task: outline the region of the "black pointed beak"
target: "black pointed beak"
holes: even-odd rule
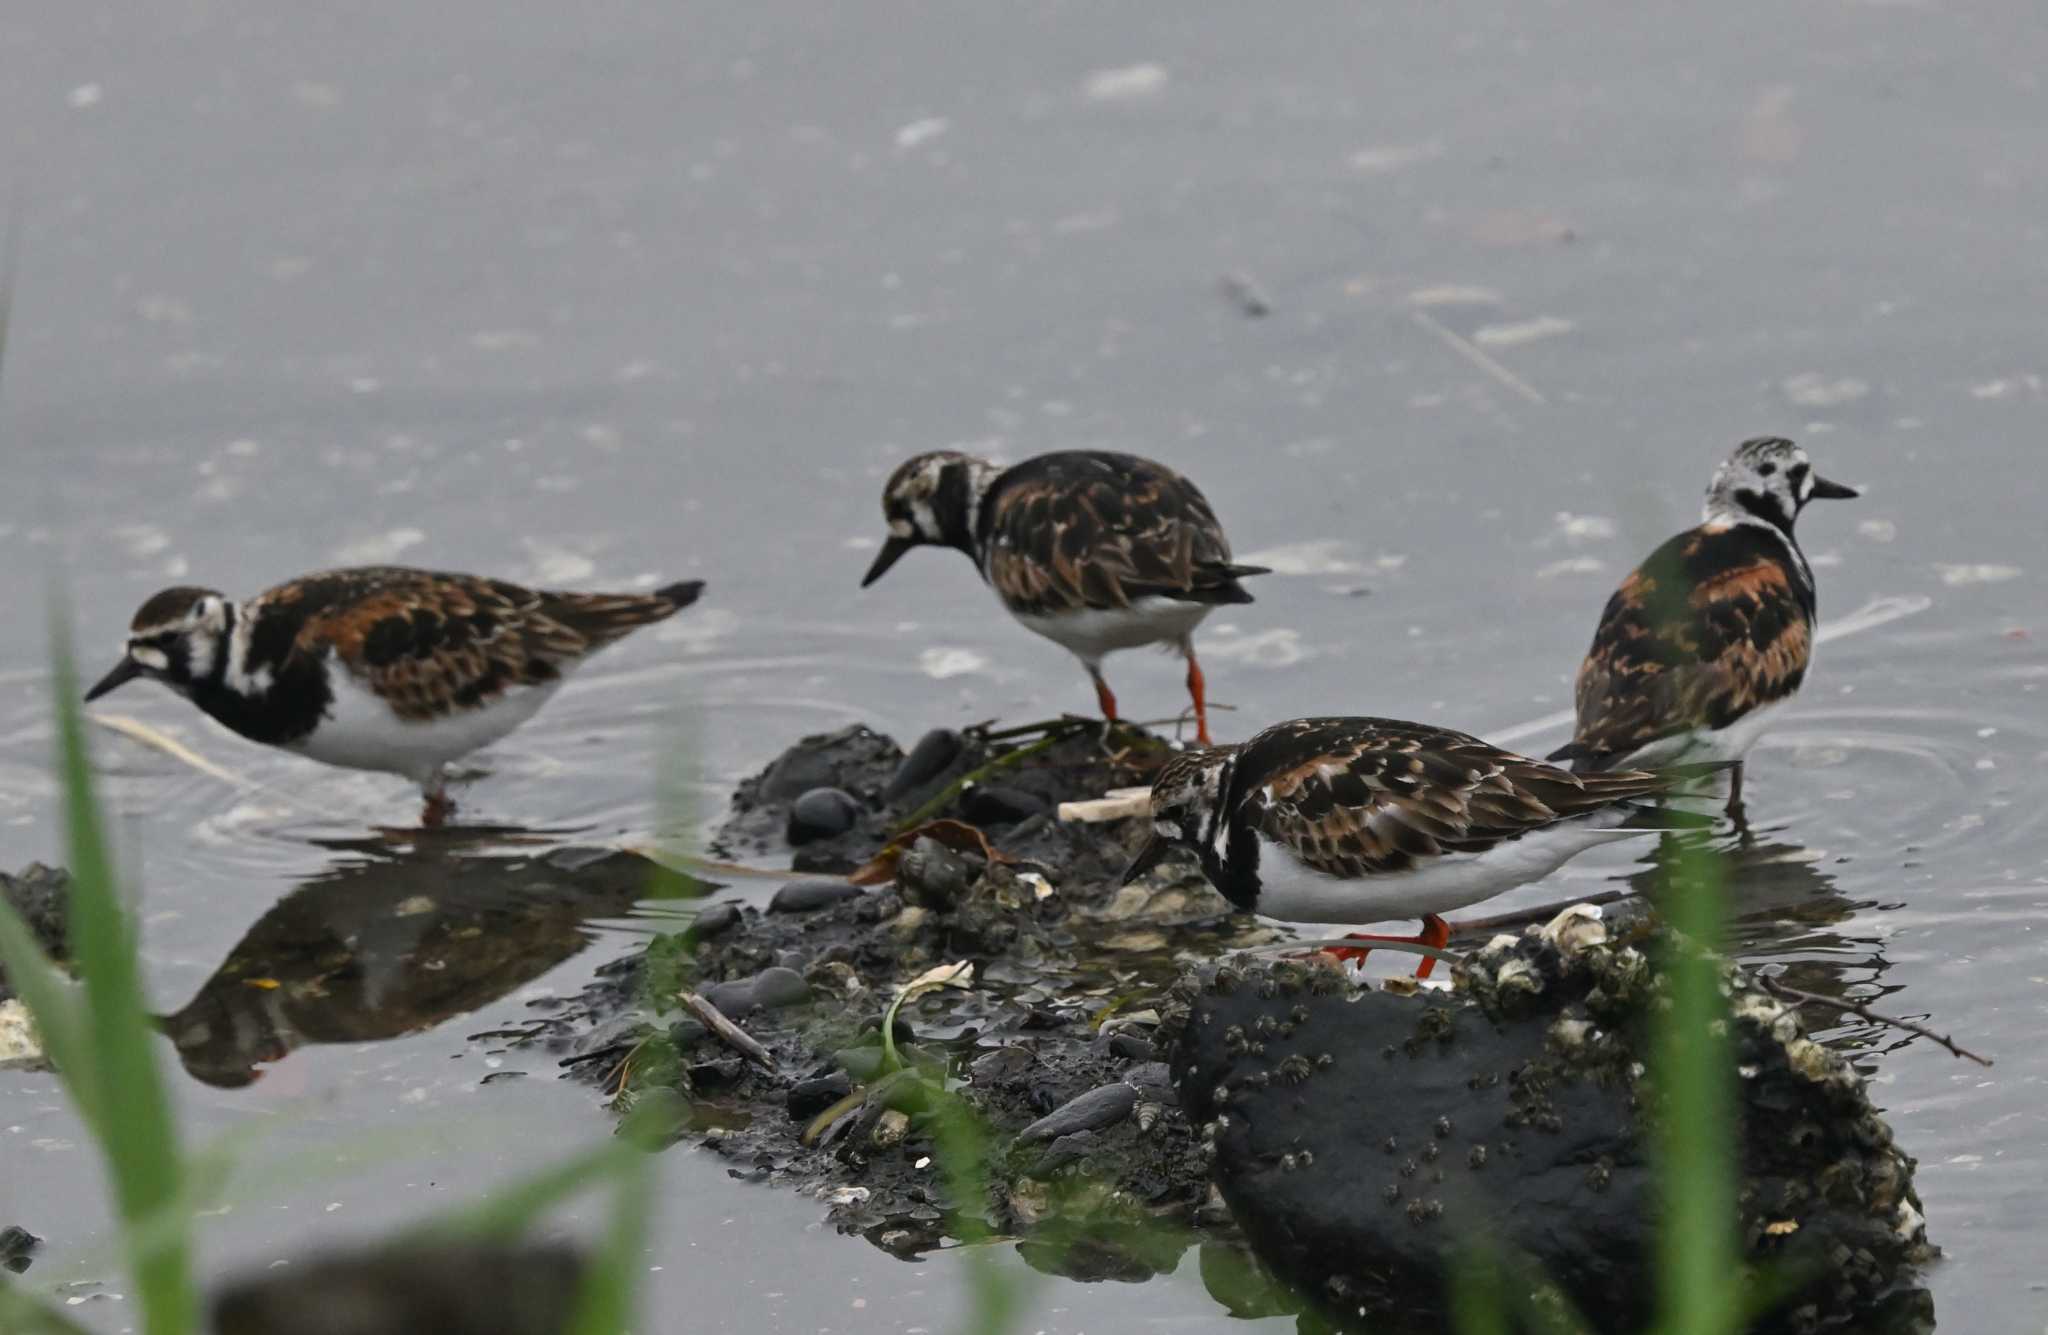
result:
[[[1154,834],[1125,869],[1119,885],[1129,885],[1156,867],[1170,852],[1172,845],[1169,841]]]
[[[90,703],[144,674],[144,669],[131,658],[125,657],[85,693],[84,702]]]
[[[1816,474],[1812,478],[1812,485],[1807,499],[1847,499],[1858,498],[1863,494],[1861,488],[1832,481]]]
[[[909,550],[916,545],[914,540],[891,535],[887,540],[862,579],[860,587],[868,587],[880,578]]]

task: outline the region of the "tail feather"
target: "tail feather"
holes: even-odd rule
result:
[[[695,603],[704,589],[704,580],[689,580],[674,583],[655,590],[653,596],[667,600],[672,606],[672,610],[678,611]]]
[[[643,626],[663,621],[694,602],[703,590],[703,581],[683,581],[663,587],[650,594],[601,594],[579,593],[554,595],[553,605],[548,609],[554,617],[598,646],[608,644]]]

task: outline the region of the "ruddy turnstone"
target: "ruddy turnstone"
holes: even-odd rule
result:
[[[132,620],[123,658],[84,697],[90,703],[138,677],[157,678],[242,737],[343,767],[399,773],[420,783],[425,800],[423,823],[440,825],[454,809],[445,792],[444,766],[503,737],[532,716],[584,659],[639,627],[665,619],[697,600],[703,584],[683,581],[644,595],[535,591],[497,580],[395,567],[366,567],[309,574],[237,604],[211,589],[181,586],[163,590],[144,602]]]
[[[1442,948],[1450,934],[1442,914],[1542,878],[1578,853],[1602,843],[1671,828],[1681,817],[1639,804],[1681,790],[1699,769],[1658,772],[1623,770],[1580,776],[1445,728],[1367,716],[1297,719],[1265,729],[1240,746],[1190,751],[1167,762],[1152,786],[1153,834],[1125,872],[1126,885],[1151,869],[1177,845],[1194,851],[1209,881],[1237,908],[1279,920],[1337,925],[1420,917],[1425,930],[1414,938],[1351,933],[1351,939],[1413,942]],[[1416,976],[1429,976],[1434,959],[1424,958]],[[1338,947],[1340,956],[1365,952]]]
[[[882,503],[890,534],[862,581],[863,588],[875,582],[906,552],[919,545],[950,546],[970,556],[1007,611],[1024,626],[1060,644],[1079,658],[1092,678],[1105,719],[1117,720],[1117,702],[1101,672],[1102,659],[1112,651],[1154,644],[1177,648],[1185,658],[1198,740],[1208,745],[1205,682],[1191,641],[1195,628],[1218,605],[1252,602],[1239,579],[1269,571],[1232,562],[1228,541],[1208,501],[1190,480],[1158,462],[1100,450],[1047,453],[1008,467],[953,451],[914,456],[895,470],[885,487]]]
[[[1856,498],[1860,490],[1819,477],[1800,448],[1787,439],[1765,437],[1744,441],[1718,469],[1708,489],[1702,524],[1668,540],[1628,576],[1608,602],[1575,683],[1577,722],[1573,741],[1548,756],[1582,773],[1618,766],[1654,766],[1680,760],[1733,762],[1727,811],[1740,822],[1742,760],[1774,709],[1798,691],[1810,663],[1816,607],[1814,575],[1794,536],[1794,522],[1809,500]]]

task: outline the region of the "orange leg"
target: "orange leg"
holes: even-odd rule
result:
[[[1426,915],[1423,920],[1423,931],[1415,936],[1407,936],[1355,933],[1347,934],[1346,940],[1356,940],[1421,944],[1441,949],[1448,945],[1450,934],[1450,925],[1438,915]],[[1363,961],[1370,953],[1369,948],[1351,947],[1329,947],[1323,952],[1344,961]],[[1436,962],[1434,957],[1423,956],[1415,974],[1419,980],[1430,977]]]
[[[1088,670],[1096,690],[1099,705],[1105,721],[1113,723],[1118,721],[1117,703],[1114,695],[1098,668],[1091,665]]]
[[[425,795],[421,816],[421,823],[424,828],[439,828],[446,825],[456,809],[456,804],[440,789]]]
[[[1197,742],[1205,747],[1212,745],[1206,717],[1206,689],[1205,678],[1190,643],[1185,650],[1188,665],[1186,684],[1192,701],[1197,727]]]

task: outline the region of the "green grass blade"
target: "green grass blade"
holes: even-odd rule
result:
[[[680,1101],[649,1095],[636,1104],[618,1133],[627,1153],[610,1161],[609,1172],[613,1185],[613,1203],[606,1235],[582,1284],[571,1330],[574,1335],[618,1335],[632,1324],[652,1208],[657,1171],[650,1158],[674,1133],[686,1112]]]
[[[56,707],[59,729],[59,759],[73,884],[70,927],[86,995],[84,1037],[90,1051],[99,1108],[94,1122],[125,1225],[139,1224],[182,1198],[183,1176],[174,1114],[156,1063],[155,1034],[143,998],[133,925],[118,893],[91,774],[67,628],[53,617]],[[128,1242],[140,1305],[148,1335],[184,1335],[197,1329],[197,1302],[190,1264],[188,1227]]]
[[[41,1301],[10,1286],[0,1278],[0,1331],[10,1335],[91,1335],[84,1328],[72,1322]]]
[[[1504,1296],[1500,1260],[1493,1246],[1475,1245],[1466,1246],[1458,1262],[1449,1293],[1449,1305],[1453,1328],[1461,1335],[1510,1335],[1510,1325]]]
[[[936,1159],[946,1179],[954,1209],[951,1225],[954,1235],[967,1245],[964,1258],[970,1302],[969,1315],[963,1329],[971,1335],[1000,1335],[1013,1329],[1024,1312],[1026,1286],[1016,1273],[1003,1269],[981,1214],[989,1198],[990,1186],[987,1165],[992,1161],[994,1138],[974,1108],[955,1092],[939,1090],[930,1123]]]
[[[1672,1005],[1659,1014],[1653,1035],[1653,1075],[1660,1087],[1657,1149],[1663,1212],[1659,1241],[1659,1329],[1672,1335],[1727,1335],[1741,1328],[1741,1270],[1735,1244],[1735,1094],[1718,953],[1722,934],[1724,869],[1719,853],[1697,848],[1682,851],[1665,885],[1664,912],[1674,932],[1665,955]]]
[[[637,1156],[629,1146],[607,1142],[494,1192],[490,1197],[428,1221],[412,1231],[416,1238],[436,1240],[470,1240],[506,1242],[519,1238],[543,1212],[589,1188],[592,1183],[619,1171],[620,1161]]]

